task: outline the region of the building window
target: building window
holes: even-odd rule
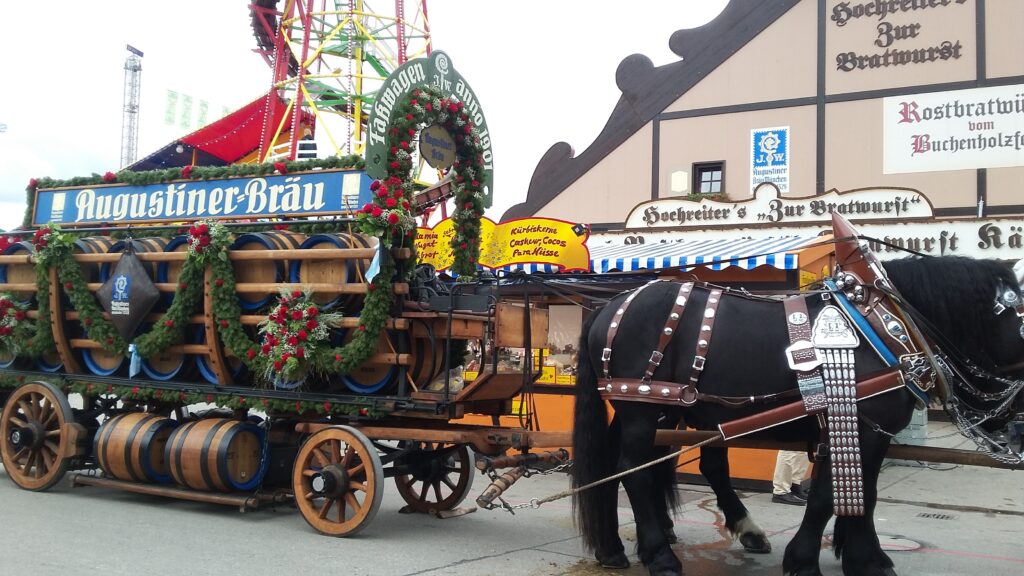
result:
[[[715,162],[694,164],[692,172],[694,176],[693,192],[701,194],[718,194],[724,192],[724,161],[720,162]]]

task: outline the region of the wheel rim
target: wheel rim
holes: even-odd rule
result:
[[[0,420],[0,453],[7,475],[21,488],[40,491],[50,488],[62,478],[68,467],[68,460],[62,456],[66,453],[67,436],[64,432],[64,425],[70,421],[72,413],[66,397],[52,385],[40,382],[25,384],[13,392],[7,401]]]
[[[322,430],[307,439],[299,451],[293,471],[293,487],[296,502],[305,520],[314,528],[322,533],[333,536],[349,536],[364,528],[376,514],[383,496],[383,474],[382,465],[376,449],[365,435],[352,427],[337,426]]]
[[[471,489],[474,478],[473,460],[472,453],[468,446],[462,445],[425,443],[395,465],[409,472],[395,476],[396,487],[403,498],[413,510],[423,513],[431,513],[453,509],[461,503]]]

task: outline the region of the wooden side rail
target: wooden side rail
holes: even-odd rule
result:
[[[367,285],[361,282],[348,284],[314,283],[237,283],[235,292],[244,294],[253,293],[275,293],[282,289],[289,290],[301,290],[308,289],[319,294],[367,294],[369,290]],[[39,286],[34,283],[10,283],[8,284],[0,284],[0,289],[16,292],[36,292]],[[160,292],[173,293],[179,289],[179,283],[153,283]],[[405,283],[393,283],[393,289],[395,294],[409,294],[409,285]],[[87,286],[90,291],[97,291],[103,285],[99,283],[88,283]]]
[[[235,261],[285,260],[372,259],[377,253],[377,248],[334,248],[322,249],[228,250],[229,259]],[[187,251],[177,252],[137,252],[136,255],[141,262],[184,262],[187,256]],[[121,252],[115,253],[85,254],[76,254],[72,256],[77,262],[92,263],[117,262],[121,256]],[[0,255],[0,265],[9,264],[34,264],[34,254]],[[392,250],[392,255],[397,259],[407,259],[411,257],[411,250],[407,248],[397,248]]]
[[[405,330],[409,329],[410,323],[408,319],[400,318],[392,318],[387,320],[385,325],[387,329]],[[242,315],[240,318],[241,324],[249,326],[255,326],[266,320],[266,316],[258,315]],[[357,327],[359,324],[359,317],[347,317],[339,320],[339,327],[348,329]],[[80,314],[76,311],[66,311],[64,315],[65,320],[80,320]],[[155,322],[163,319],[163,314],[159,313],[151,313],[146,316],[146,322]],[[203,316],[196,315],[189,318],[189,324],[201,324],[205,321]],[[34,310],[27,311],[27,316],[32,319],[39,319],[38,311]],[[103,318],[109,320],[110,318],[109,314],[104,312]]]

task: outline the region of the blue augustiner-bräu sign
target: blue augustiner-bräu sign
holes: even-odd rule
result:
[[[141,186],[119,185],[43,190],[37,191],[32,223],[37,226],[52,223],[71,225],[172,221],[207,219],[340,214],[355,211],[370,200],[370,177],[361,171],[319,171],[293,174],[196,181],[181,181]]]

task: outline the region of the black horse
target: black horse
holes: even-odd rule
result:
[[[682,420],[690,427],[713,430],[720,424],[764,410],[766,406],[733,408],[701,401],[690,407],[612,400],[615,416],[610,425],[598,386],[604,387],[602,355],[611,321],[619,320],[610,367],[611,377],[638,378],[642,375],[679,291],[676,282],[653,283],[637,296],[624,315],[614,318],[627,295],[620,295],[586,321],[580,345],[573,440],[575,462],[574,485],[578,487],[653,460],[667,451],[653,444],[656,430]],[[978,376],[983,373],[1003,373],[1008,378],[1020,373],[1024,350],[1020,318],[1011,312],[997,313],[1001,295],[1021,293],[1009,267],[994,261],[944,257],[903,259],[886,263],[883,268],[900,294],[944,339],[948,354],[967,359],[978,369],[962,383],[973,391],[995,391],[1020,382]],[[725,398],[784,394],[796,388],[795,374],[788,366],[784,350],[790,344],[782,304],[726,293],[719,303],[714,332],[699,383],[700,392]],[[908,425],[917,398],[906,388],[862,400],[857,404],[865,505],[864,516],[838,516],[832,541],[847,576],[892,576],[894,565],[881,548],[873,522],[879,472],[892,435]],[[622,480],[635,515],[638,555],[652,575],[681,575],[682,565],[669,546],[673,540],[671,512],[675,505],[672,465],[663,465],[627,475]],[[623,567],[629,565],[617,532],[616,483],[608,483],[577,493],[574,502],[578,525],[586,545],[604,566]],[[832,482],[826,455],[813,482],[803,522],[784,553],[784,573],[803,576],[820,575],[818,561],[823,530],[833,513]],[[768,543],[732,490],[724,448],[702,449],[701,470],[715,491],[727,525],[749,550]],[[691,377],[696,339],[709,293],[708,288],[696,287],[653,379],[684,384]],[[816,417],[807,417],[761,432],[759,436],[785,442],[817,443],[822,436]],[[863,339],[854,353],[858,375],[876,373],[886,367]],[[818,295],[805,299],[812,319],[827,302]]]

